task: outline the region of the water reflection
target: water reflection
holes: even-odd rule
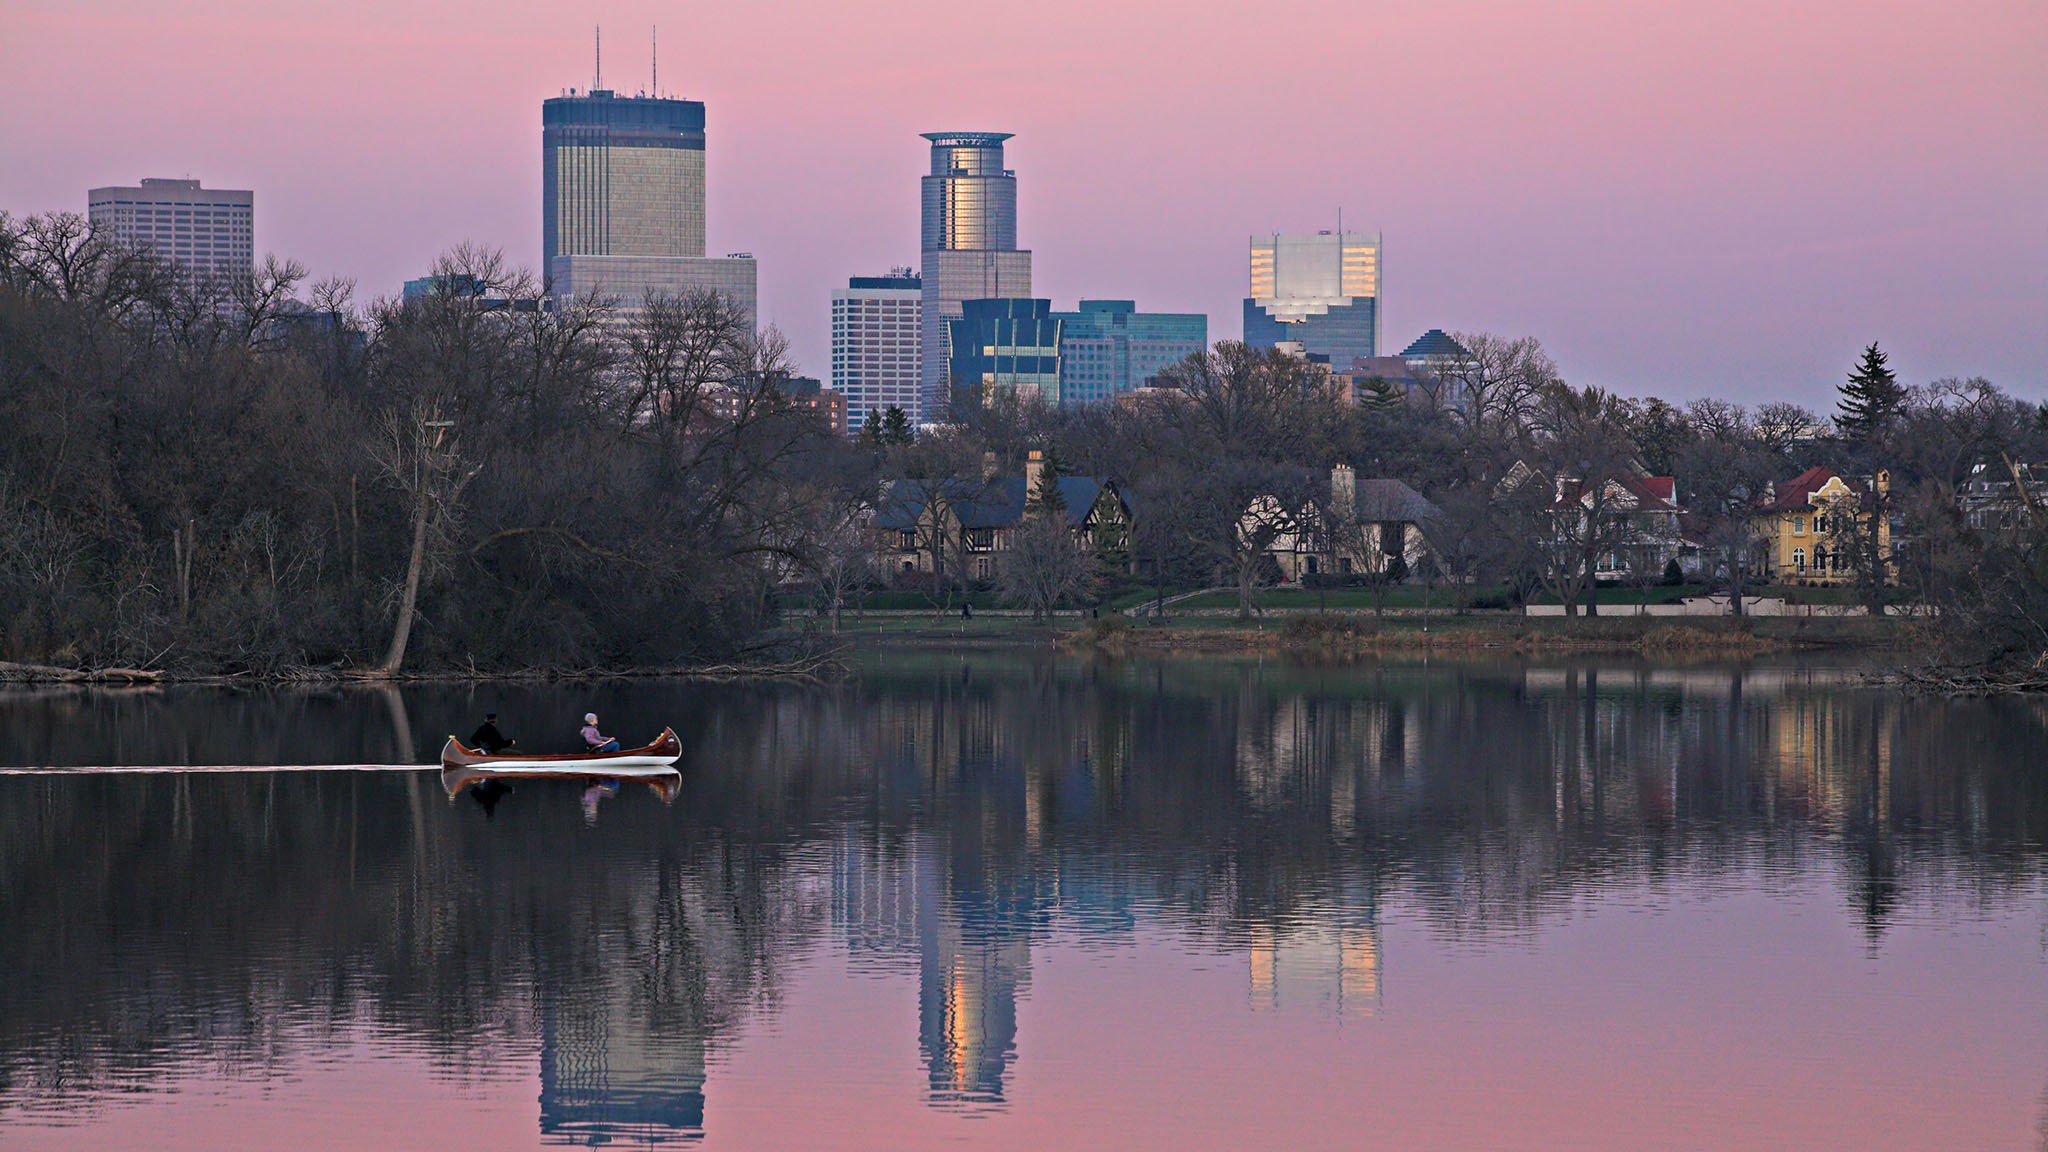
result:
[[[488,704],[517,722],[596,709],[639,729],[695,732],[674,802],[629,786],[586,825],[581,783],[526,782],[489,804],[446,794],[430,772],[0,776],[0,1126],[88,1118],[118,1097],[224,1067],[254,1075],[363,1026],[400,1038],[447,1073],[511,1057],[507,1037],[538,1046],[538,1139],[549,1144],[698,1140],[718,1106],[718,1055],[753,1021],[774,1017],[821,948],[884,980],[915,980],[918,1068],[897,1071],[934,1109],[989,1113],[1015,1108],[1021,1005],[1032,997],[1034,951],[1055,940],[1126,946],[1143,925],[1171,930],[1188,953],[1221,956],[1243,973],[1246,1011],[1375,1017],[1410,957],[1387,956],[1381,920],[1398,903],[1454,947],[1529,938],[1589,890],[1758,885],[1823,874],[1874,957],[1907,900],[1965,915],[2011,907],[2037,878],[2047,811],[2031,765],[2045,726],[2040,703],[1905,699],[1811,668],[1666,670],[1594,664],[1321,670],[1206,663],[1107,666],[1035,661],[893,660],[839,685],[686,685],[350,694],[14,693],[0,700],[0,760],[235,763],[239,752],[356,763],[438,745],[438,732]],[[281,727],[299,734],[287,748],[257,735]]]

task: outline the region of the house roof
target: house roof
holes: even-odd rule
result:
[[[1600,482],[1617,484],[1635,498],[1638,508],[1671,511],[1676,511],[1675,488],[1675,476],[1648,476],[1625,472],[1616,472],[1603,477]],[[1562,480],[1557,486],[1557,506],[1586,503],[1586,495],[1589,485],[1577,479]]]
[[[1813,466],[1788,482],[1775,486],[1773,499],[1758,504],[1758,512],[1804,512],[1812,509],[1811,496],[1827,485],[1830,480],[1838,478],[1838,474],[1823,466]],[[1839,477],[1847,488],[1861,498],[1866,494],[1862,484],[1846,477]]]
[[[1012,526],[1023,518],[1029,495],[1024,477],[1012,476],[979,483],[961,480],[898,480],[887,483],[876,519],[877,527],[899,531],[913,527],[936,491],[965,528],[992,528]],[[1099,478],[1070,476],[1057,479],[1056,487],[1064,503],[1067,522],[1071,527],[1081,527],[1106,486]]]
[[[1372,520],[1420,522],[1431,519],[1438,515],[1438,508],[1406,483],[1397,479],[1376,478],[1355,480],[1353,509],[1362,517],[1369,513]]]

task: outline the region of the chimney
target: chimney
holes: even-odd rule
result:
[[[1340,523],[1348,524],[1355,519],[1355,472],[1349,464],[1339,463],[1333,467],[1331,474],[1331,506],[1333,517]]]
[[[1025,498],[1029,500],[1037,496],[1044,467],[1044,458],[1041,450],[1033,449],[1028,452],[1025,468]]]

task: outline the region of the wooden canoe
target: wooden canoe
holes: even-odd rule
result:
[[[539,755],[515,752],[490,755],[466,747],[451,735],[441,754],[442,769],[484,773],[501,778],[616,778],[639,777],[672,773],[682,751],[679,740],[671,728],[665,728],[658,739],[644,747],[606,753],[577,753],[558,755]]]

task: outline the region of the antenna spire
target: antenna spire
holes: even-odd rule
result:
[[[602,89],[601,55],[601,24],[595,27],[595,75],[593,90]]]
[[[658,73],[658,26],[651,26],[650,38],[651,48],[651,78],[650,82],[654,97],[659,98]]]

